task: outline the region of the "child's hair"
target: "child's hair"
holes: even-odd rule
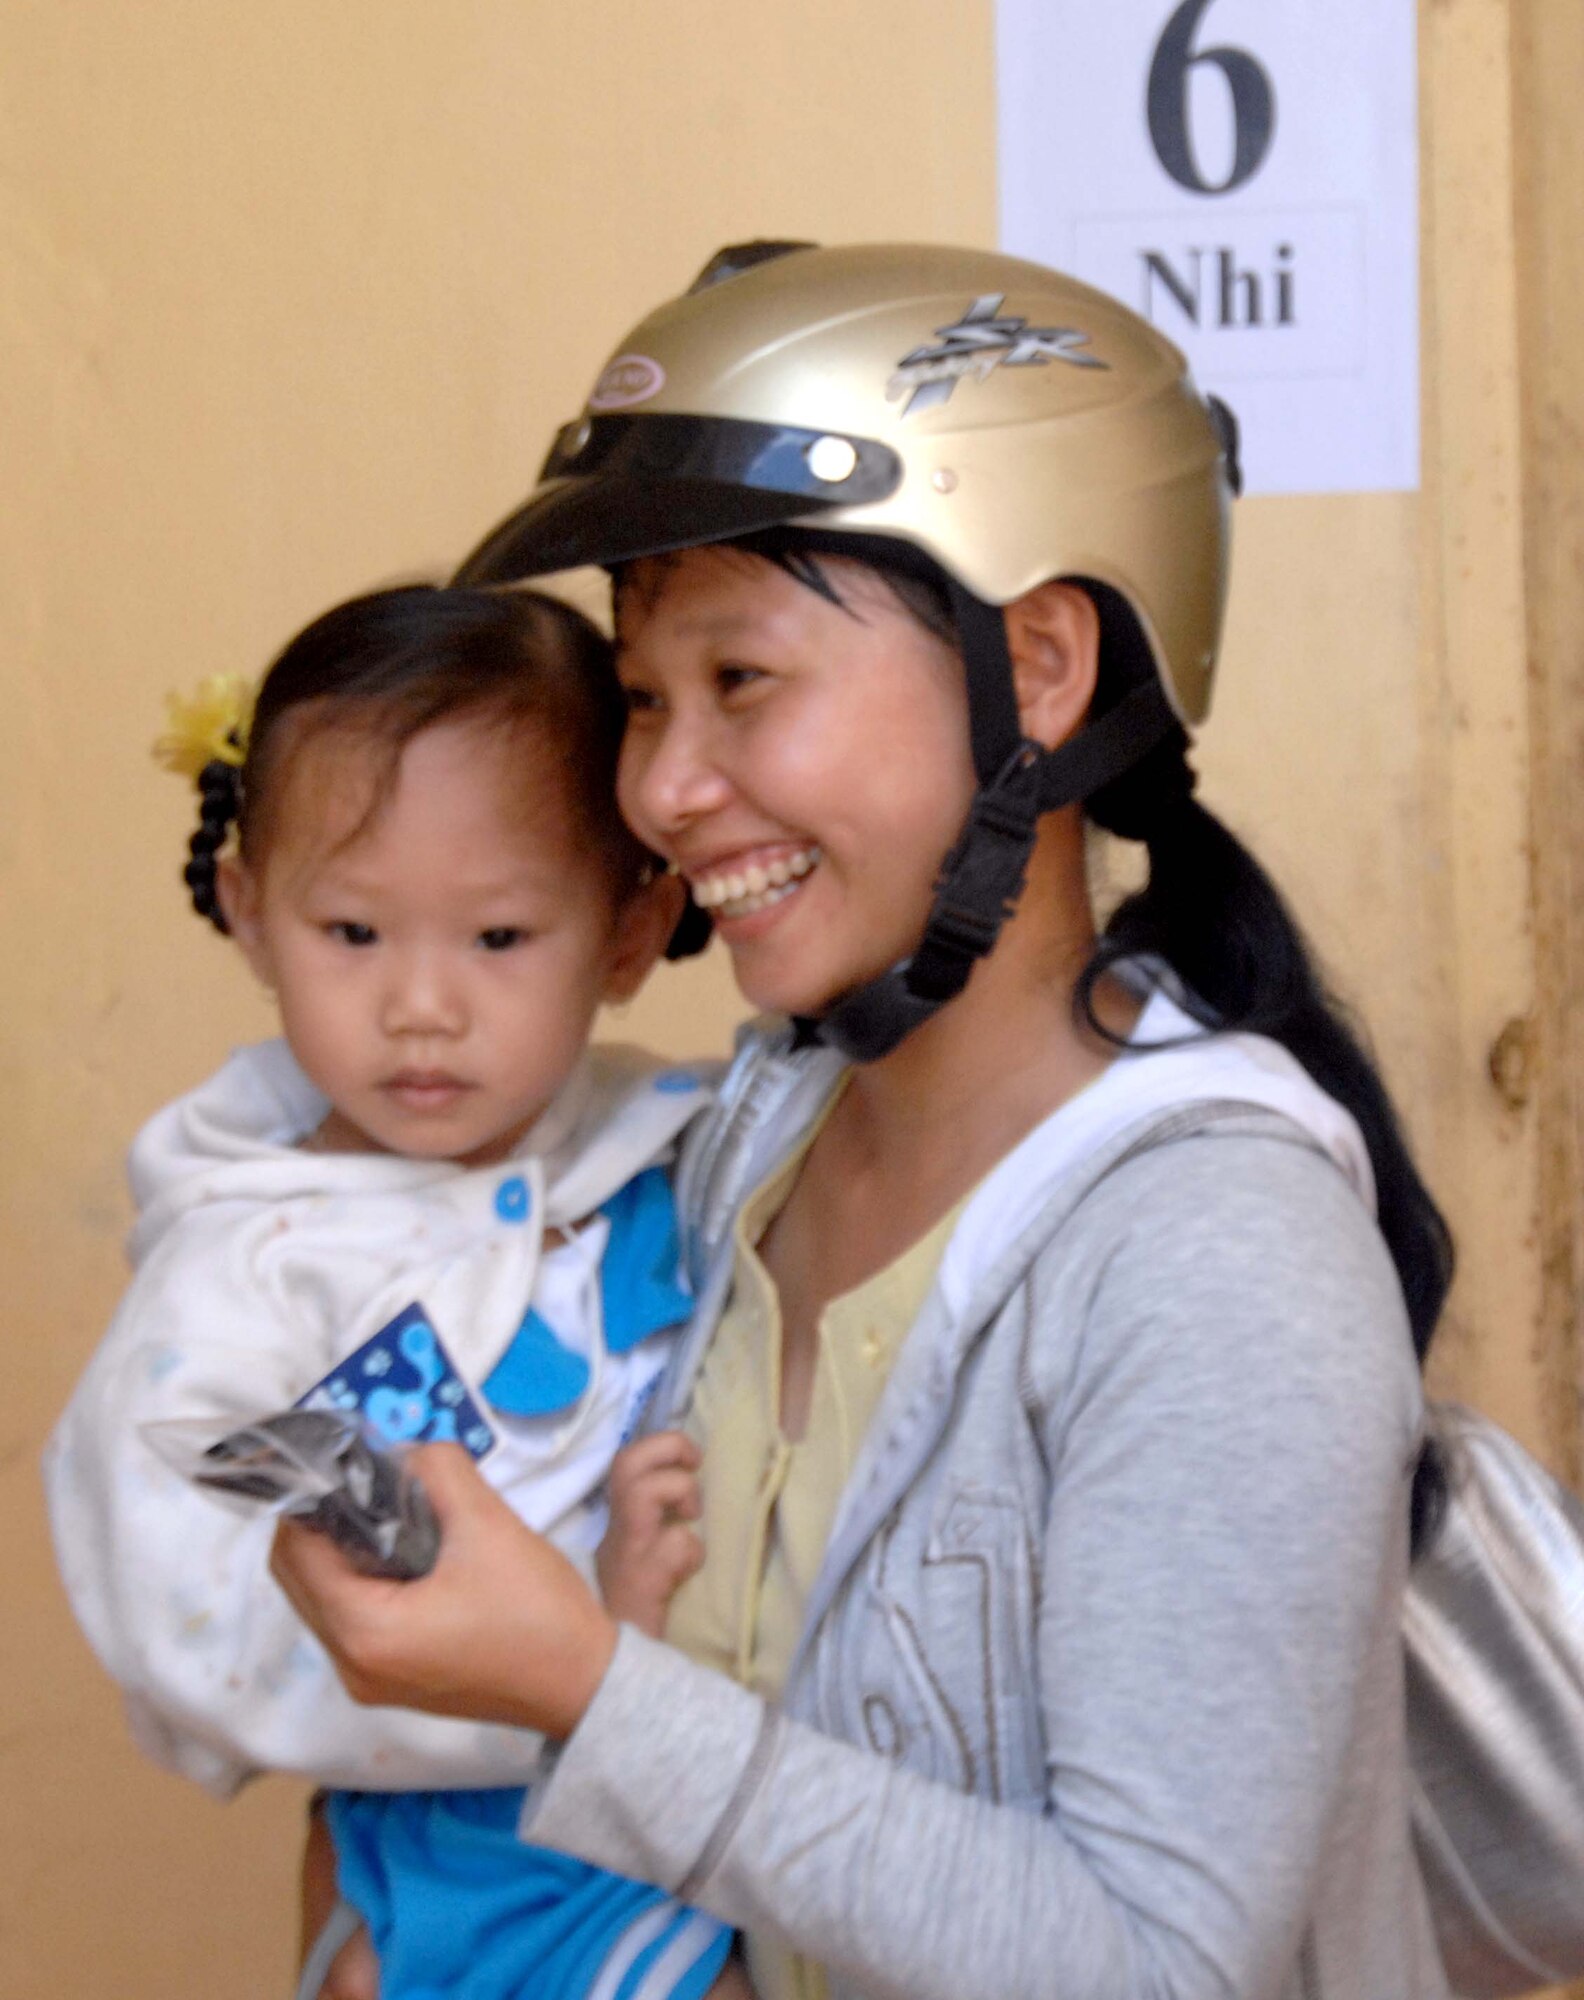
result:
[[[353,729],[385,754],[368,811],[377,810],[411,738],[442,720],[495,721],[538,747],[523,762],[524,811],[532,808],[533,790],[551,770],[578,837],[605,860],[618,896],[642,882],[652,859],[622,824],[614,803],[614,779],[625,716],[607,639],[577,611],[539,592],[415,586],[386,589],[340,604],[310,624],[278,656],[260,685],[240,767],[216,759],[199,773],[200,817],[184,875],[195,909],[224,933],[228,927],[216,893],[216,862],[235,820],[242,857],[256,863],[267,848],[289,758],[323,728]]]

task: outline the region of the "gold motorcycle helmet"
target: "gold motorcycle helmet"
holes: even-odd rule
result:
[[[726,541],[842,553],[930,576],[949,597],[965,662],[978,794],[960,840],[944,863],[927,931],[909,960],[838,1003],[806,1030],[864,1060],[879,1056],[959,991],[1017,901],[1040,814],[1083,800],[1108,825],[1099,799],[1148,762],[1179,792],[1187,783],[1186,732],[1208,709],[1226,591],[1229,501],[1239,486],[1236,427],[1224,406],[1196,391],[1180,352],[1143,320],[1109,296],[1044,267],[993,252],[906,245],[833,247],[758,242],[719,252],[687,293],[655,310],[625,337],[598,377],[582,412],[558,433],[533,494],[465,562],[458,582],[499,583]],[[1052,753],[1021,736],[1002,608],[1052,578],[1083,584],[1101,611],[1101,678],[1088,724]]]

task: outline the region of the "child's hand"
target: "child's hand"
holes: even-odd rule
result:
[[[705,1554],[699,1535],[687,1524],[699,1518],[701,1510],[697,1472],[702,1460],[699,1448],[680,1431],[667,1431],[641,1439],[617,1453],[610,1475],[610,1522],[596,1558],[597,1573],[607,1612],[654,1637],[663,1637],[666,1613],[672,1595],[701,1565]]]

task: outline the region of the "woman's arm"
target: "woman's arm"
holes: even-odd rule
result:
[[[629,1631],[549,1661],[539,1652],[573,1599],[537,1553],[492,1546],[494,1616],[516,1629],[488,1640],[454,1595],[450,1657],[483,1661],[471,1689],[453,1666],[447,1695],[476,1706],[482,1696],[569,1739],[538,1805],[532,1837],[678,1890],[736,1925],[773,1931],[872,1994],[919,2000],[1266,1999],[1291,1976],[1360,1716],[1378,1696],[1382,1758],[1400,1757],[1394,1638],[1417,1396],[1396,1287],[1376,1234],[1329,1165],[1279,1141],[1221,1141],[1143,1160],[1117,1174],[1105,1193],[1110,1229],[1082,1325],[1034,1326],[1031,1356],[1049,1394],[1042,1418],[1056,1483],[1044,1548],[1037,1672],[1049,1766],[1049,1808],[1043,1815],[966,1796],[772,1714],[757,1698]],[[363,1661],[401,1661],[401,1698],[422,1697],[436,1670],[413,1650],[419,1607],[339,1582],[329,1592]],[[464,1564],[483,1554],[456,1468],[439,1468]],[[361,1683],[369,1698],[393,1698],[378,1669]]]
[[[641,1866],[746,1929],[775,1931],[870,1994],[921,2000],[1140,2000],[1140,1996],[1258,2000],[1286,1991],[1340,1818],[1402,1785],[1398,1607],[1419,1396],[1396,1284],[1376,1234],[1328,1164],[1281,1141],[1191,1141],[1123,1170],[1029,1288],[1031,1373],[1055,1490],[1043,1546],[1036,1668],[1050,1787],[1044,1816],[971,1799],[766,1712],[748,1697],[628,1634],[587,1717],[568,1743],[531,1827],[534,1837],[619,1867]],[[1349,1920],[1410,1930],[1418,1916],[1401,1838],[1375,1850],[1382,1904]],[[1365,1843],[1383,1823],[1365,1806],[1354,1824]]]

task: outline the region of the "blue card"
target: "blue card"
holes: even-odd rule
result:
[[[415,1302],[373,1335],[297,1401],[296,1408],[332,1410],[359,1417],[369,1441],[377,1446],[447,1441],[460,1443],[478,1460],[495,1445],[495,1433],[452,1362],[422,1307]]]

